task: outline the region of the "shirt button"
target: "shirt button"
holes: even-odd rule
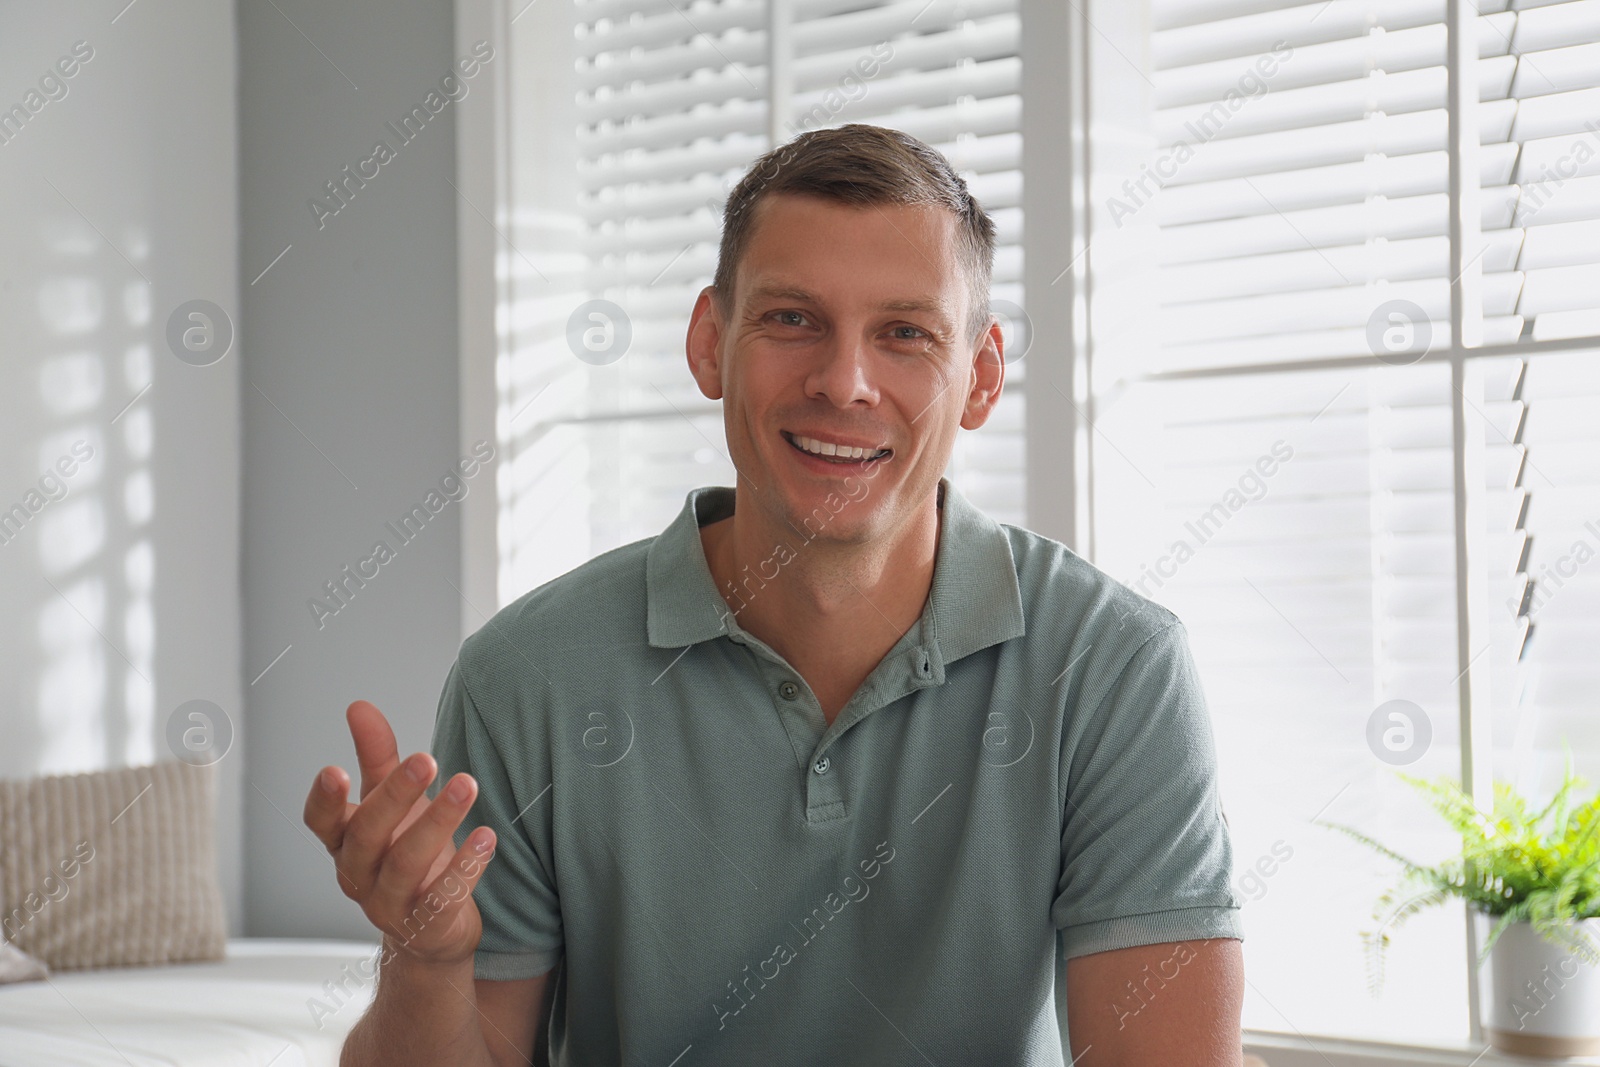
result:
[[[779,692],[783,699],[792,701],[796,699],[799,691],[797,686],[791,681],[783,681],[779,687]]]
[[[831,764],[828,756],[824,755],[817,760],[814,765],[814,772],[819,775],[826,774],[830,770]]]

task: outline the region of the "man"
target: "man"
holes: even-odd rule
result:
[[[995,227],[942,156],[913,137],[872,126],[809,132],[759,160],[729,198],[715,283],[698,295],[687,333],[688,365],[704,395],[721,401],[737,486],[695,489],[664,534],[611,551],[513,602],[464,643],[444,689],[432,747],[448,787],[425,795],[436,768],[423,752],[400,764],[393,736],[378,709],[359,701],[347,712],[362,768],[362,804],[348,804],[338,767],[309,795],[305,819],[334,853],[342,886],[386,936],[376,1001],[346,1043],[345,1064],[527,1064],[550,981],[550,1056],[555,1064],[931,1064],[1240,1065],[1241,934],[1209,721],[1181,622],[1052,540],[989,520],[942,477],[958,430],[982,427],[1002,394],[1003,334],[987,306]]]

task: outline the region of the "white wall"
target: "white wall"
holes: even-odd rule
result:
[[[210,366],[186,364],[167,347],[167,319],[186,300],[208,300],[238,321],[236,129],[234,10],[226,4],[173,0],[124,7],[119,0],[91,5],[11,4],[0,6],[0,110],[22,107],[0,130],[0,512],[21,504],[0,548],[0,777],[72,772],[167,760],[167,719],[187,700],[209,700],[241,728],[239,579],[240,344]],[[230,927],[241,930],[242,729],[236,729],[234,747],[221,759],[219,837]],[[65,457],[63,483],[41,478]]]
[[[449,0],[352,0],[336,5],[280,2],[239,4],[242,332],[250,341],[242,393],[243,485],[244,674],[250,711],[245,825],[248,929],[258,935],[376,936],[359,909],[339,892],[326,852],[300,823],[304,800],[318,767],[334,762],[357,774],[343,709],[355,698],[369,698],[391,717],[403,753],[428,749],[438,697],[461,637],[460,503],[450,502],[405,545],[387,527],[424,500],[463,455],[458,439],[456,225],[488,225],[455,192],[455,115],[475,100],[487,72],[465,80],[466,98],[442,106],[404,143],[390,128],[437,89],[457,59]],[[307,604],[348,566],[355,569],[381,539],[396,553],[333,614],[317,619]],[[351,181],[336,215],[312,209],[314,198],[332,206],[325,184],[355,173],[380,139],[395,152],[359,185]],[[465,483],[470,494],[493,494],[494,465]]]
[[[386,529],[426,497],[464,454],[457,413],[455,114],[484,81],[481,74],[404,144],[387,128],[427,99],[458,59],[449,1],[232,4],[111,2],[90,8],[0,5],[0,108],[35,106],[0,142],[0,510],[24,506],[0,553],[0,777],[70,772],[168,759],[167,720],[190,699],[215,702],[235,731],[222,761],[219,836],[231,933],[373,936],[361,912],[337,890],[326,854],[299,821],[315,769],[332,761],[356,771],[342,710],[360,696],[389,712],[404,751],[428,748],[439,689],[461,638],[460,502],[452,501],[406,545]],[[228,354],[204,367],[169,348],[167,319],[190,300],[210,300],[235,330]],[[306,603],[383,539],[397,557],[319,628]],[[396,156],[321,225],[309,204],[385,139]],[[57,487],[30,498],[45,473],[79,441],[93,454]],[[38,98],[25,97],[80,40],[91,57]],[[466,483],[469,493],[493,494],[494,463]]]

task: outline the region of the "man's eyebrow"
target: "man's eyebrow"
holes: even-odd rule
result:
[[[879,305],[881,310],[926,312],[938,316],[948,324],[948,317],[945,303],[936,299],[913,298],[887,300]],[[821,303],[816,295],[799,287],[776,285],[763,285],[753,289],[751,294],[754,299],[776,299],[810,303]]]

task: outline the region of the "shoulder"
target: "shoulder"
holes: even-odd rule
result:
[[[1182,623],[1174,612],[1123,583],[1061,542],[1022,527],[998,523],[1008,537],[1022,595],[1028,639],[1048,644],[1054,641],[1091,641],[1116,656],[1129,659],[1148,639]]]
[[[601,660],[612,660],[631,640],[644,641],[646,609],[646,563],[655,536],[609,550],[525,593],[496,612],[463,642],[458,656],[463,677],[472,692],[505,679],[542,675],[547,682],[558,670],[585,669]]]
[[[1059,541],[1027,529],[1002,523],[1016,569],[1025,619],[1025,636],[1015,640],[1016,669],[1022,677],[1037,679],[1048,688],[1068,730],[1082,729],[1095,714],[1114,700],[1149,688],[1150,683],[1139,680],[1146,674],[1187,674],[1189,654],[1186,629],[1176,613],[1136,591]]]

